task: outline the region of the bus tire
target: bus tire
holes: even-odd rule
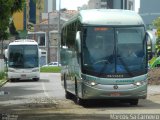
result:
[[[72,98],[72,94],[69,92],[65,90],[65,98],[67,99],[71,99]]]
[[[130,105],[136,105],[134,106],[138,105],[138,99],[132,99],[134,100],[130,100]]]
[[[39,78],[33,78],[34,81],[39,81],[41,79]]]
[[[9,79],[10,82],[16,82],[16,79]]]
[[[75,100],[76,104],[80,105],[84,105],[84,101],[76,95],[76,102]]]

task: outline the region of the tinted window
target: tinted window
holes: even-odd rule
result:
[[[29,68],[38,67],[39,60],[38,57],[38,49],[37,47],[39,46],[35,45],[13,45],[9,46],[9,67],[18,68]]]
[[[109,74],[107,75],[114,74],[125,74],[130,76],[134,76],[136,71],[136,74],[142,74],[147,71],[146,70],[147,61],[146,56],[146,44],[144,31],[144,27],[125,27],[119,28],[99,27],[85,27],[83,30],[83,35],[82,46],[83,50],[82,55],[82,63],[83,63],[82,67],[82,71],[85,73],[95,75],[100,75]]]

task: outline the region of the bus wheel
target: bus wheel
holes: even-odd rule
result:
[[[81,99],[78,95],[78,91],[75,96],[75,100],[76,104],[80,105],[84,105],[85,103],[83,99]],[[77,91],[77,90],[76,89],[76,91]]]
[[[39,81],[39,78],[33,78],[34,81]]]
[[[10,82],[16,82],[16,79],[9,79]]]
[[[138,105],[138,99],[133,99],[135,100],[130,100],[130,105]]]
[[[72,94],[66,90],[65,91],[65,98],[67,99],[71,99],[72,98]]]
[[[75,100],[76,104],[80,105],[84,105],[84,101],[76,95],[76,99]]]

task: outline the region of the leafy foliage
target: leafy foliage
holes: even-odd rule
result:
[[[0,39],[6,39],[8,37],[8,33],[7,30],[9,25],[11,13],[11,9],[13,2],[12,0],[0,0],[0,6],[1,4],[0,11]]]
[[[153,25],[160,29],[160,17],[159,17],[153,21]]]
[[[10,24],[11,18],[13,14],[14,13],[23,9],[23,6],[25,2],[25,0],[0,0],[0,6],[1,4],[0,9],[0,40],[3,40],[8,38],[9,31],[8,30]]]
[[[61,71],[61,67],[53,66],[55,67],[49,66],[47,67],[41,67],[40,70],[41,72],[50,73],[60,73]]]
[[[160,32],[160,17],[159,17],[153,21],[153,25],[156,27],[158,32]],[[158,39],[160,39],[160,34],[158,34]]]
[[[18,11],[22,11],[24,7],[25,0],[12,0],[13,2],[11,9],[11,14],[12,14]]]
[[[4,79],[5,77],[5,73],[4,72],[0,72],[0,80]]]

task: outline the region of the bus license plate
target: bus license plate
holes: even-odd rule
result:
[[[26,78],[26,76],[27,75],[23,74],[22,73],[21,78]]]
[[[120,93],[114,92],[116,93],[111,93],[110,96],[116,96],[114,97],[119,96],[120,96]]]

